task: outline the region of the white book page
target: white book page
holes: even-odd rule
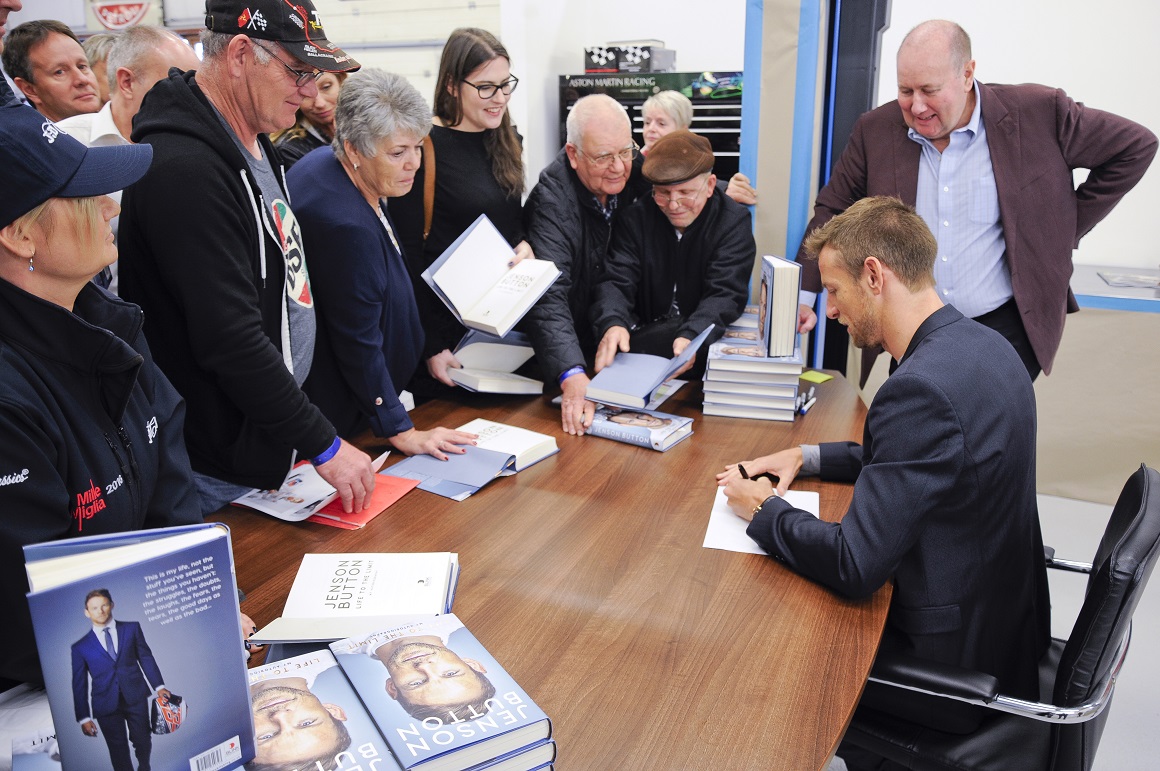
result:
[[[462,315],[471,309],[504,275],[509,269],[508,265],[515,253],[489,220],[481,220],[445,263],[431,277]]]
[[[748,522],[735,514],[728,503],[724,487],[717,487],[703,547],[752,554],[767,554],[746,533]],[[820,495],[815,492],[789,490],[784,497],[790,505],[808,512],[818,518],[820,505]]]
[[[538,294],[535,290],[540,286],[545,276],[554,275],[558,270],[552,262],[545,260],[523,260],[511,268],[481,295],[473,306],[458,306],[465,320],[500,327],[505,326],[505,322],[520,315],[536,301]]]

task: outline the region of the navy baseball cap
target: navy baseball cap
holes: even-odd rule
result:
[[[0,171],[4,192],[0,199],[0,227],[4,227],[52,197],[75,198],[103,195],[123,189],[142,177],[148,169],[152,159],[152,147],[148,145],[131,145],[89,148],[71,137],[31,107],[17,103],[0,108]]]
[[[205,27],[214,32],[232,35],[240,34],[277,43],[297,60],[309,66],[325,72],[352,72],[360,69],[360,64],[326,38],[322,22],[311,0],[206,0]]]

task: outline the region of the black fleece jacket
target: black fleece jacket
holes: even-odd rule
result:
[[[295,458],[320,455],[337,436],[334,427],[306,397],[289,370],[285,283],[287,271],[278,228],[298,227],[292,218],[274,224],[246,161],[190,73],[172,72],[148,93],[134,121],[133,141],[152,144],[155,156],[148,174],[124,192],[119,234],[121,295],[143,307],[147,320],[145,332],[157,362],[188,403],[186,439],[192,465],[195,470],[236,484],[266,488],[279,487]],[[258,139],[277,169],[279,156],[263,134]]]

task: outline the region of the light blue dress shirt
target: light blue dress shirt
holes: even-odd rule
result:
[[[974,110],[967,125],[951,133],[949,145],[941,152],[912,128],[907,136],[922,147],[917,187],[916,210],[930,228],[939,243],[934,272],[940,298],[969,317],[977,317],[1000,306],[1012,297],[1010,271],[1004,256],[1006,247],[999,215],[999,204],[985,128],[981,119],[981,102],[976,82]]]

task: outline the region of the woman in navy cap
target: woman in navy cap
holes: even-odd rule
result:
[[[26,105],[0,106],[0,294],[0,529],[0,605],[8,610],[5,634],[0,635],[0,692],[19,682],[43,682],[28,609],[22,545],[65,538],[198,522],[201,518],[183,437],[184,402],[153,362],[142,333],[142,311],[89,281],[118,256],[109,223],[119,209],[106,193],[125,188],[143,175],[150,163],[153,149],[149,145],[85,148]]]

